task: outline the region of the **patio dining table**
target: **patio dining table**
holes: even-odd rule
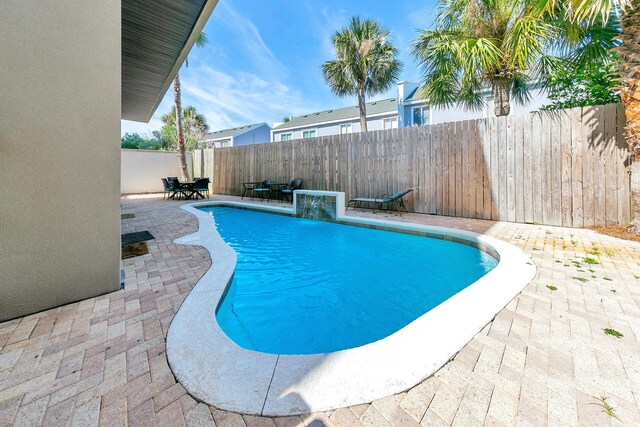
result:
[[[258,188],[256,187],[262,183],[258,181],[259,182],[242,182],[243,189],[241,199],[243,199],[247,191],[251,193],[254,188]]]
[[[188,190],[183,192],[185,200],[189,200],[193,198],[197,199],[200,198],[204,199],[204,195],[198,190],[193,187],[197,182],[193,180],[191,181],[180,182],[181,189]],[[170,197],[173,198],[176,193],[175,193]]]
[[[282,190],[288,186],[288,183],[274,183],[270,185],[272,194],[275,193],[278,195],[278,199],[282,202]],[[270,195],[270,196],[269,200],[275,198]]]

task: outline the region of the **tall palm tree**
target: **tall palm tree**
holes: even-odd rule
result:
[[[337,96],[357,95],[360,119],[360,126],[361,132],[367,132],[366,111],[366,95],[370,96],[389,90],[397,81],[402,69],[402,64],[396,57],[398,52],[389,39],[389,31],[381,26],[378,22],[367,19],[362,20],[358,17],[352,17],[349,25],[337,31],[332,38],[336,59],[327,62],[322,65],[323,77]]]
[[[202,134],[208,132],[208,125],[203,114],[199,113],[194,106],[190,105],[182,108],[182,115],[181,119],[184,137],[185,141],[191,140],[195,140],[202,136]],[[176,113],[176,109],[174,105],[169,113],[163,115],[161,119],[163,123],[175,126],[177,126]]]
[[[458,104],[470,109],[482,109],[485,105],[484,89],[490,87],[493,95],[495,116],[509,115],[512,100],[521,104],[530,99],[529,91],[532,84],[545,85],[554,69],[566,65],[567,61],[585,62],[604,53],[615,45],[611,39],[617,32],[616,22],[611,20],[605,25],[602,19],[597,27],[588,27],[546,14],[530,0],[443,0],[436,18],[436,30],[424,30],[414,42],[413,53],[423,71],[422,97],[432,104],[449,106]]]
[[[605,20],[611,16],[620,16],[621,33],[619,37],[620,45],[615,48],[620,58],[617,65],[620,85],[620,95],[624,106],[626,119],[625,135],[632,157],[631,176],[632,209],[633,219],[629,230],[640,233],[640,0],[538,0],[538,4],[552,14],[558,14],[558,3],[564,4],[565,16],[574,21],[586,20],[592,22],[599,18]]]
[[[173,82],[174,92],[174,96],[175,116],[177,119],[175,122],[177,141],[177,147],[179,162],[182,178],[184,180],[189,180],[189,173],[186,160],[185,145],[185,140],[183,130],[183,117],[181,105],[181,93],[179,73],[177,73]],[[202,31],[198,36],[195,43],[196,47],[204,47],[208,42],[207,35]],[[188,57],[185,62],[185,64],[188,68]]]

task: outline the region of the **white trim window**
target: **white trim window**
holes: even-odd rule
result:
[[[352,124],[350,123],[346,123],[348,124],[340,124],[339,129],[341,135],[346,134],[352,133]]]
[[[415,126],[426,125],[431,124],[431,111],[429,107],[425,106],[416,107],[412,108],[412,125]]]
[[[383,130],[396,129],[398,128],[398,120],[395,116],[391,118],[387,118],[383,119]]]
[[[217,141],[214,143],[214,147],[217,148],[222,148],[231,147],[232,145],[232,141],[229,139],[225,140]]]
[[[312,138],[316,137],[317,133],[315,129],[311,130],[309,130],[303,131],[303,138],[305,139]]]
[[[292,133],[282,133],[280,137],[280,141],[288,141],[293,139],[292,137]]]

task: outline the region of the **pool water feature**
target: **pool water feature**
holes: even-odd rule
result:
[[[326,353],[358,347],[384,338],[399,330],[473,283],[497,266],[497,259],[471,246],[441,239],[305,219],[226,207],[204,207],[200,209],[212,215],[220,236],[238,254],[234,277],[216,311],[217,321],[226,335],[242,348],[268,353],[289,355]]]

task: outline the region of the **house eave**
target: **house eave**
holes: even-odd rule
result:
[[[123,60],[122,87],[123,86],[121,119],[144,122],[149,122],[165,95],[179,71],[186,58],[218,2],[218,0],[204,0],[202,7],[197,17],[193,22],[189,34],[163,80],[162,85],[157,85],[157,90],[152,86],[155,84],[140,76],[143,72],[134,68],[127,69],[128,64]],[[153,100],[146,101],[142,100],[141,91],[150,89],[154,93]],[[135,84],[129,85],[129,92],[125,89],[128,79],[135,80]],[[137,3],[135,7],[141,7],[139,0],[135,0]],[[130,77],[131,72],[140,74]],[[144,89],[138,86],[147,86]],[[155,35],[144,34],[152,37]],[[135,55],[135,50],[130,55]],[[123,28],[123,38],[125,29]],[[141,85],[139,80],[143,80]]]

